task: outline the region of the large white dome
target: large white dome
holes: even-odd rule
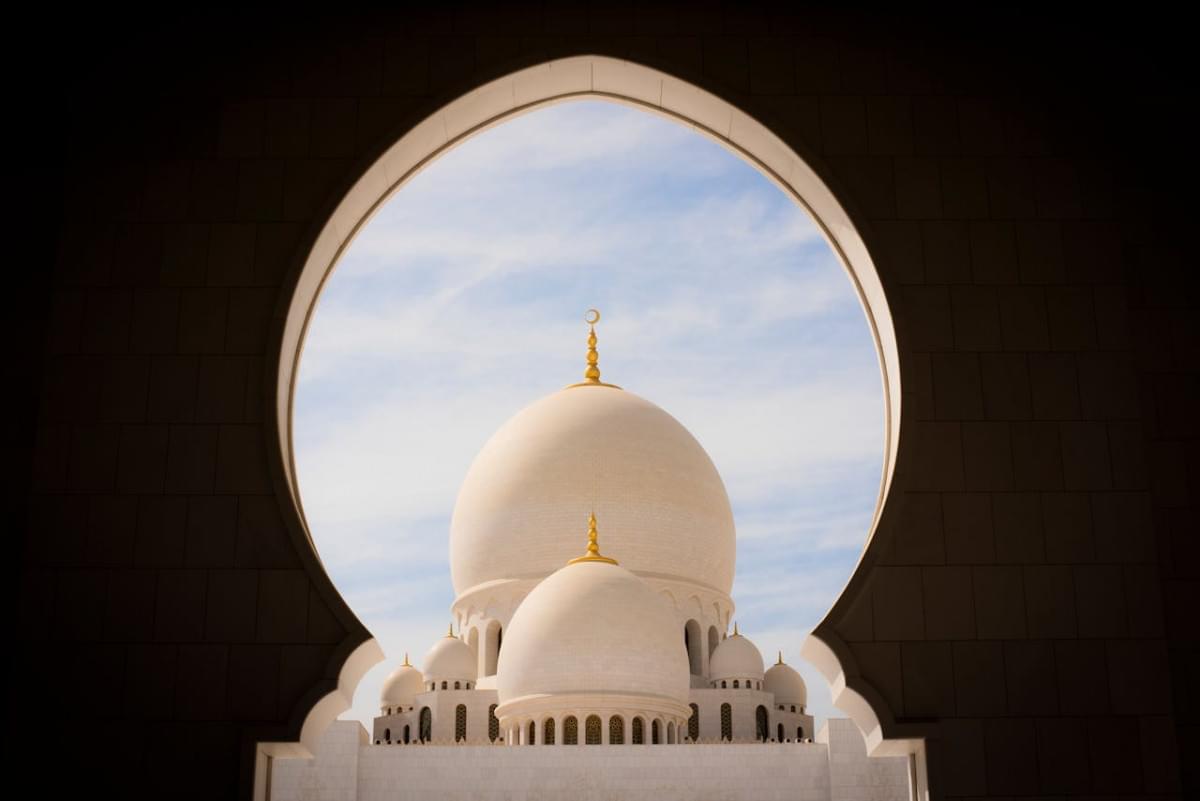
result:
[[[497,687],[500,705],[518,701],[559,697],[636,696],[648,702],[673,702],[685,710],[690,686],[688,659],[675,618],[666,601],[635,574],[615,564],[589,561],[568,565],[541,582],[518,608],[506,632],[497,670]]]
[[[577,552],[579,524],[593,509],[604,521],[606,549],[630,570],[644,577],[672,579],[699,584],[728,596],[734,575],[735,535],[732,513],[723,482],[710,458],[694,437],[666,411],[634,394],[605,384],[569,387],[535,402],[514,416],[493,435],[473,462],[461,488],[451,524],[450,548],[452,580],[458,596],[488,581],[547,577]]]

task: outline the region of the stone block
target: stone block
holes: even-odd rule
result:
[[[1000,422],[963,422],[961,430],[965,488],[975,490],[1012,490],[1014,483],[1012,451],[1008,423]]]
[[[1057,710],[1058,703],[1054,649],[1051,641],[1015,640],[1004,642],[1004,658],[1008,712],[1017,715],[1051,714]]]
[[[1028,357],[1030,384],[1034,418],[1045,420],[1079,420],[1081,407],[1079,393],[1079,383],[1074,355],[1062,353],[1030,353]]]
[[[946,561],[951,564],[970,564],[991,563],[995,558],[995,546],[991,496],[981,493],[946,493],[942,499],[945,533]]]
[[[1005,349],[1013,351],[1041,351],[1050,349],[1050,339],[1044,290],[1040,287],[1016,286],[1006,286],[999,289],[997,296],[1000,313],[1002,336]]]
[[[998,302],[994,288],[985,286],[964,285],[951,287],[951,296],[954,318],[954,336],[956,349],[970,351],[989,351],[1002,349],[1002,338]]]
[[[208,575],[207,599],[204,632],[204,640],[217,643],[236,643],[253,642],[255,638],[255,625],[258,585],[258,572],[253,570],[224,569],[210,571]]]
[[[204,570],[174,570],[160,570],[158,577],[155,606],[154,640],[161,642],[197,642],[202,640],[205,612],[206,575]]]
[[[1021,638],[1026,636],[1026,617],[1022,569],[1017,566],[976,566],[972,568],[976,624],[979,637],[985,639],[1000,639]]]
[[[1010,423],[1010,437],[1014,474],[1014,488],[1018,490],[1055,490],[1064,487],[1061,446],[1057,423],[1049,422]]]
[[[1030,719],[1001,719],[988,720],[985,724],[988,788],[990,795],[1031,795],[1037,791],[1039,778],[1036,746],[1037,740],[1033,723]]]
[[[927,567],[922,570],[922,599],[925,612],[925,637],[935,640],[960,640],[973,638],[976,633],[971,568],[964,566],[949,566],[945,567]]]
[[[305,637],[309,582],[302,570],[262,570],[259,577],[256,637],[259,642],[303,642]]]
[[[988,188],[986,162],[977,158],[944,158],[939,161],[944,216],[951,219],[980,219],[989,217]]]
[[[1109,440],[1106,427],[1101,423],[1079,422],[1065,422],[1060,424],[1063,465],[1064,487],[1069,490],[1104,490],[1112,487],[1112,470],[1110,460]]]
[[[906,715],[913,716],[946,717],[954,715],[956,702],[954,690],[954,663],[951,643],[928,642],[914,643],[901,644],[904,699],[903,708]]]
[[[1004,715],[1006,708],[1006,696],[1002,644],[998,642],[957,641],[953,645],[956,704],[958,716],[989,716]]]
[[[933,219],[942,216],[942,193],[939,167],[937,160],[921,157],[897,157],[895,161],[895,179],[897,214],[901,219]]]
[[[916,567],[879,567],[873,572],[871,585],[875,634],[879,639],[892,640],[920,639],[923,635],[923,627],[921,597],[921,569]]]
[[[1030,638],[1073,638],[1078,634],[1073,573],[1069,566],[1032,565],[1024,568],[1023,575],[1028,632]]]
[[[987,221],[975,221],[970,223],[970,245],[972,264],[972,274],[976,283],[983,284],[1010,284],[1016,282],[1018,264],[1015,232],[1011,223]]]
[[[935,412],[940,420],[977,420],[983,417],[983,404],[981,376],[977,356],[972,353],[933,353],[931,357],[934,385]]]

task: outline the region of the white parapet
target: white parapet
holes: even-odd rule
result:
[[[909,801],[907,761],[903,758],[867,758],[861,735],[850,721],[831,720],[813,743],[779,743],[506,747],[498,745],[368,745],[361,723],[340,720],[328,728],[315,759],[276,760],[271,785],[271,801],[382,801],[386,799],[473,799],[483,797],[522,799],[677,799],[705,798],[810,801]]]

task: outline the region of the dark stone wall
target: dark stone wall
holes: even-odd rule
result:
[[[304,252],[329,210],[371,159],[423,116],[477,84],[544,59],[591,52],[635,59],[697,83],[759,118],[815,165],[852,213],[875,257],[898,325],[904,405],[897,479],[863,567],[819,631],[841,654],[852,685],[873,699],[890,735],[926,735],[935,797],[1174,795],[1196,787],[1197,727],[1197,416],[1200,400],[1196,284],[1186,244],[1195,161],[1189,155],[1184,26],[1164,19],[1058,19],[1006,9],[972,10],[972,19],[815,13],[776,4],[568,5],[524,3],[358,17],[291,18],[288,11],[173,12],[164,18],[36,18],[9,31],[11,207],[17,209],[5,318],[11,550],[6,753],[14,771],[46,777],[48,795],[64,789],[150,798],[248,797],[255,741],[295,738],[308,708],[333,686],[346,655],[369,635],[329,584],[281,487],[272,415],[278,308]]]

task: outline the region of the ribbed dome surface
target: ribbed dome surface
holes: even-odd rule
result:
[[[732,678],[752,678],[757,680],[763,678],[763,661],[760,651],[750,640],[738,633],[723,639],[713,653],[710,662],[710,679],[717,680]]]
[[[729,594],[734,574],[735,532],[729,501],[722,481],[710,458],[693,436],[665,410],[632,393],[603,385],[566,388],[529,405],[500,428],[477,455],[461,487],[451,525],[450,548],[452,578],[457,595],[491,580],[547,577],[578,552],[578,528],[591,510],[604,520],[605,548],[632,572],[691,581]]]
[[[506,632],[497,670],[497,686],[500,703],[533,696],[578,693],[615,693],[653,697],[687,704],[689,685],[688,658],[674,616],[666,602],[643,581],[621,566],[598,562],[584,562],[566,566],[542,581],[519,606]]]

